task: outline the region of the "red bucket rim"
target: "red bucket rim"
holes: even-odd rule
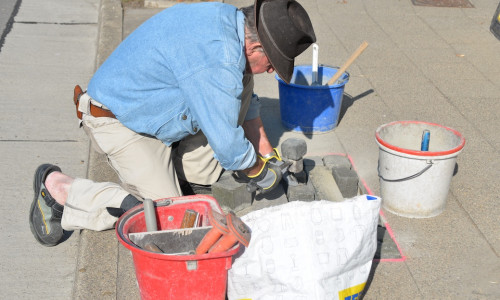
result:
[[[428,122],[422,121],[395,121],[382,125],[376,129],[376,139],[378,143],[384,146],[389,149],[402,153],[418,156],[425,156],[429,157],[434,156],[442,156],[449,155],[455,153],[459,151],[464,147],[465,143],[465,139],[460,132],[454,129],[435,123]],[[460,144],[456,147],[452,149],[444,151],[426,151],[412,150],[395,146],[385,141],[381,138],[379,133],[383,128],[395,125],[397,124],[424,124],[442,128],[447,130],[451,132],[460,138]]]
[[[219,253],[208,253],[196,255],[176,255],[161,253],[155,253],[142,249],[137,246],[129,239],[127,235],[122,232],[122,228],[128,219],[132,217],[136,214],[142,212],[144,209],[143,203],[131,209],[121,216],[118,220],[115,227],[115,233],[121,244],[131,251],[133,255],[137,254],[151,258],[162,260],[183,261],[194,261],[221,258],[232,256],[238,252],[242,244],[238,243],[229,250]],[[156,202],[170,200],[174,203],[177,201],[190,200],[194,202],[199,201],[207,201],[212,202],[218,210],[222,211],[215,198],[207,195],[194,195],[192,196],[184,196],[159,199],[153,201]]]

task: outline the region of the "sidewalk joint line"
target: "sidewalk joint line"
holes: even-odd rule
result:
[[[99,23],[95,22],[45,22],[27,21],[16,21],[13,23],[22,24],[27,24],[34,25],[43,24],[62,25],[95,25]]]

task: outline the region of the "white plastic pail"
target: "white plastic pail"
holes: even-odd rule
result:
[[[388,211],[397,215],[412,218],[426,218],[439,215],[445,208],[449,187],[456,163],[456,159],[465,144],[465,140],[460,133],[453,129],[438,124],[416,121],[397,121],[380,126],[376,131],[376,140],[380,149],[379,154],[378,171],[382,201],[382,206]],[[423,130],[430,130],[429,151],[420,151]]]

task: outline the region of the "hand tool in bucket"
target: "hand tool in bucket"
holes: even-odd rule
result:
[[[248,247],[251,236],[250,228],[238,217],[232,212],[228,213],[226,216],[212,211],[209,214],[210,218],[210,222],[213,227],[206,235],[200,243],[196,250],[196,254],[204,254],[208,252],[212,254],[225,252],[231,248],[239,242],[246,247]]]
[[[157,224],[156,213],[154,203],[151,199],[144,199],[144,215],[147,232],[130,233],[128,238],[138,246],[144,249],[152,252],[161,253],[181,255],[193,254],[196,246],[203,237],[210,228],[198,228],[194,231],[192,227],[197,227],[199,219],[199,213],[191,209],[186,210],[179,230],[158,231]]]
[[[328,82],[326,85],[329,86],[335,84],[337,81],[347,69],[367,47],[369,45],[368,44],[365,40],[351,56],[341,67]]]

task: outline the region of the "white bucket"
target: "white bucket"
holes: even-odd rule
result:
[[[436,124],[417,121],[397,121],[380,126],[376,131],[376,140],[380,148],[378,170],[383,209],[400,216],[412,218],[426,218],[439,215],[444,210],[451,180],[456,164],[456,159],[465,144],[465,140],[460,133],[453,129]],[[420,151],[423,130],[430,130],[429,151]]]

